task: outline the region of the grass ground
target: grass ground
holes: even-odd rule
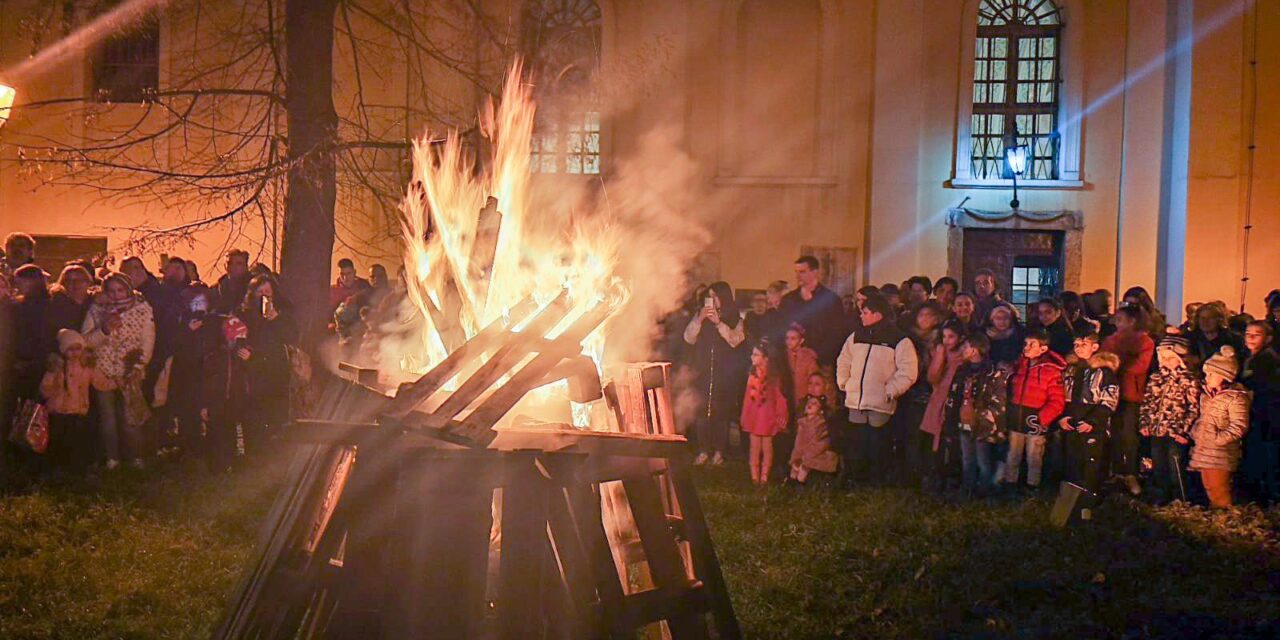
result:
[[[699,472],[701,493],[740,621],[750,638],[931,637],[1153,637],[1280,637],[1280,511],[1245,510],[1231,515],[1209,515],[1195,508],[1151,508],[1111,501],[1090,524],[1057,531],[1048,524],[1049,497],[1007,498],[978,502],[951,501],[900,489],[864,489],[846,493],[750,487],[743,467],[733,465]],[[0,638],[207,638],[256,538],[258,522],[270,503],[280,474],[260,469],[213,477],[176,467],[142,474],[129,472],[111,476],[100,486],[45,487],[25,495],[0,496]]]

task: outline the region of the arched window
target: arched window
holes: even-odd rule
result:
[[[522,45],[532,77],[538,108],[532,147],[531,170],[540,173],[600,174],[600,116],[595,88],[595,77],[600,65],[602,16],[599,6],[593,0],[530,0],[526,6],[523,20]]]
[[[971,172],[975,179],[1012,178],[1004,160],[1004,147],[1012,138],[1029,149],[1027,170],[1017,177],[1033,180],[1055,180],[1059,178],[1058,155],[1059,142],[1058,125],[1060,92],[1060,60],[1061,12],[1053,0],[982,0],[979,5],[973,77],[973,106],[970,136]]]

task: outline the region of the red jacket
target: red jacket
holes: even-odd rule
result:
[[[1140,403],[1143,399],[1147,379],[1154,354],[1155,345],[1152,339],[1143,331],[1131,331],[1129,332],[1117,332],[1106,339],[1102,345],[1102,350],[1117,354],[1121,362],[1119,373],[1121,400],[1128,402]]]
[[[1066,364],[1062,357],[1051,351],[1047,351],[1034,361],[1022,356],[1010,383],[1012,404],[1022,407],[1036,410],[1040,424],[1048,429],[1062,413],[1066,404],[1062,373]]]

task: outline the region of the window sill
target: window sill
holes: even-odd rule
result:
[[[1086,186],[1083,180],[1018,180],[1017,188],[1030,190],[1041,189],[1070,190],[1082,190]],[[974,179],[952,179],[944,183],[946,187],[956,189],[1013,189],[1013,181],[1004,179],[996,180]]]

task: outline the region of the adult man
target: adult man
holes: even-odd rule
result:
[[[1055,298],[1040,299],[1036,306],[1036,312],[1040,327],[1047,333],[1049,350],[1065,358],[1073,351],[1076,334],[1074,329],[1064,316],[1063,308],[1061,302]]]
[[[362,295],[371,290],[372,286],[369,281],[358,276],[353,261],[348,258],[343,258],[338,261],[339,275],[337,280],[331,287],[329,300],[331,314],[340,304],[351,296]]]
[[[214,286],[214,310],[217,314],[224,315],[229,314],[243,303],[250,279],[249,268],[249,253],[239,249],[232,249],[225,255],[225,274],[218,279]]]
[[[175,355],[182,328],[182,320],[189,284],[185,260],[177,256],[168,258],[162,270],[162,279],[151,288],[152,293],[149,297],[144,294],[152,308],[153,319],[156,324],[153,355],[147,367],[144,382],[144,393],[153,395],[155,386],[169,359]],[[165,450],[174,444],[171,436],[173,415],[167,402],[163,408],[155,412],[160,447]]]
[[[825,367],[834,366],[847,334],[842,304],[839,296],[821,284],[818,260],[811,256],[803,256],[795,261],[797,288],[783,296],[781,308],[783,317],[787,320],[784,327],[796,322],[805,328],[806,344],[817,352],[819,365]]]
[[[973,284],[977,310],[975,315],[979,324],[986,326],[991,311],[996,305],[1003,301],[998,290],[998,281],[993,271],[989,269],[979,269],[975,274]]]
[[[944,276],[935,283],[933,289],[934,298],[947,314],[951,314],[956,296],[959,291],[959,284],[955,279],[948,276]]]
[[[906,307],[912,309],[928,301],[933,291],[932,281],[926,276],[921,275],[917,275],[910,278],[906,281],[907,289],[903,292],[906,297]]]
[[[845,405],[849,411],[849,429],[842,439],[846,471],[865,479],[870,462],[887,458],[890,432],[886,427],[897,406],[897,401],[915,382],[919,374],[917,352],[911,340],[893,323],[885,319],[890,313],[889,303],[881,296],[867,298],[861,309],[860,316],[863,329],[848,337],[839,355],[836,367],[837,386],[845,393]],[[853,475],[846,475],[847,482]]]
[[[141,258],[137,256],[131,256],[124,259],[121,264],[121,272],[128,276],[135,290],[142,294],[144,298],[154,309],[156,302],[156,297],[159,292],[159,282],[147,269]]]
[[[4,258],[0,265],[0,274],[7,277],[12,276],[14,271],[27,264],[34,263],[35,259],[36,242],[29,234],[15,232],[10,234],[5,238],[4,247]]]

